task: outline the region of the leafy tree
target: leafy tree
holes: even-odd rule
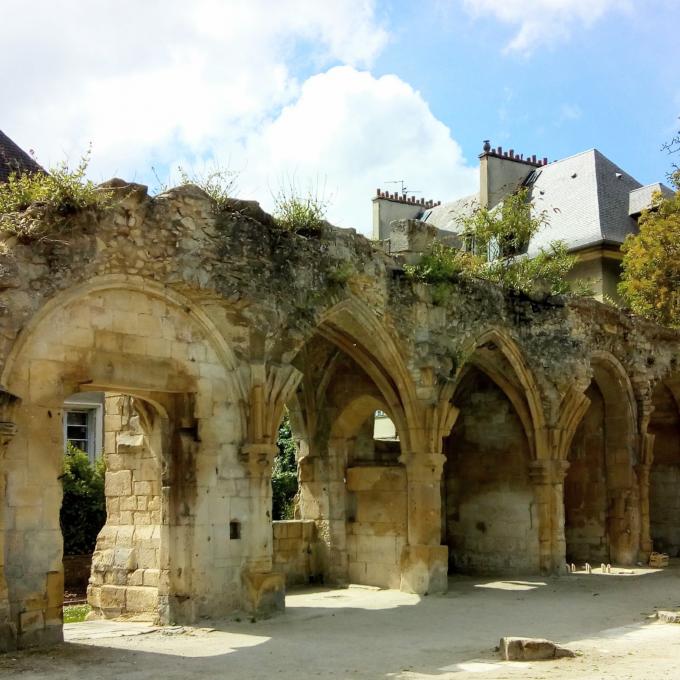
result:
[[[60,521],[64,542],[64,555],[90,554],[94,551],[97,535],[106,521],[106,509],[104,487],[105,468],[102,459],[92,464],[86,453],[69,443],[63,462],[63,472],[60,478],[63,486],[63,499],[60,514]]]
[[[672,175],[676,190],[673,197],[665,198],[659,193],[655,195],[651,209],[643,211],[639,221],[639,234],[627,236],[622,248],[624,255],[622,266],[622,280],[618,288],[619,293],[627,305],[635,312],[663,325],[680,328],[680,170]]]
[[[298,489],[296,453],[296,446],[292,436],[289,418],[285,415],[279,429],[277,444],[279,449],[274,461],[272,476],[272,486],[273,508],[272,515],[274,520],[290,519],[293,517],[294,499]]]
[[[509,196],[500,205],[490,209],[480,207],[471,214],[460,218],[464,249],[451,248],[436,241],[430,253],[423,256],[419,264],[405,267],[407,274],[417,280],[437,284],[435,291],[435,301],[445,297],[447,284],[464,278],[488,280],[504,288],[517,292],[530,293],[540,286],[551,294],[568,293],[573,289],[565,277],[575,264],[576,258],[570,255],[564,243],[554,242],[530,259],[525,253],[531,240],[539,230],[549,223],[547,211],[536,212],[528,199],[527,189],[522,189],[516,193]]]

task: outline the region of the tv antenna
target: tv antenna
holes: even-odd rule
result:
[[[408,193],[414,195],[422,192],[419,190],[409,190],[406,185],[406,180],[402,179],[398,180],[384,181],[385,184],[400,184],[400,195],[405,195]]]

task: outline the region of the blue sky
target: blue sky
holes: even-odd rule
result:
[[[313,190],[328,200],[331,220],[369,233],[371,195],[388,180],[403,179],[427,198],[446,200],[470,193],[477,188],[477,158],[483,138],[520,152],[556,160],[595,146],[644,184],[663,179],[672,160],[658,149],[677,130],[680,105],[677,28],[680,23],[680,2],[673,0],[437,0],[382,2],[367,0],[179,0],[102,0],[89,4],[87,14],[79,0],[46,1],[1,0],[0,40],[6,57],[0,64],[3,103],[0,128],[48,165],[66,157],[73,160],[92,142],[91,176],[97,181],[115,175],[154,185],[152,166],[165,182],[177,178],[176,165],[199,172],[218,163],[237,172],[237,193],[271,208],[280,186],[294,183],[299,191]]]

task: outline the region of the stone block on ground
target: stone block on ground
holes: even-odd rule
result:
[[[500,641],[500,650],[503,659],[511,661],[527,661],[548,660],[576,656],[574,651],[546,639],[534,638],[512,637],[503,637]]]

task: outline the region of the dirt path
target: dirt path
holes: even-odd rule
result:
[[[146,624],[70,624],[66,630],[67,643],[48,651],[26,651],[0,657],[0,677],[30,680],[83,677],[90,679],[165,680],[224,678],[372,678],[462,680],[470,678],[509,679],[613,679],[656,680],[680,678],[680,625],[653,623],[649,617],[658,609],[680,609],[680,568],[676,565],[666,570],[632,575],[579,575],[553,579],[528,578],[510,580],[454,578],[447,596],[422,598],[393,591],[376,591],[357,589],[299,591],[288,596],[286,614],[267,621],[235,620],[202,623],[202,628],[156,630]],[[493,649],[503,635],[546,637],[583,652],[578,658],[528,664],[500,662]]]

